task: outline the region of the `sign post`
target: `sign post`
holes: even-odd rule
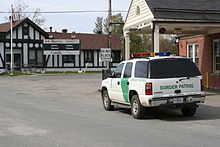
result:
[[[107,69],[110,69],[109,64],[112,60],[111,55],[111,48],[101,48],[101,61],[106,63]]]

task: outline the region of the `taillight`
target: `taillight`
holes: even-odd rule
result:
[[[203,79],[201,79],[200,82],[201,87],[201,91],[204,91],[203,84]]]
[[[145,94],[148,95],[152,95],[152,83],[146,83],[145,86]]]

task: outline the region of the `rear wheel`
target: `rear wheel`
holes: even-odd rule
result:
[[[137,95],[133,95],[131,101],[131,112],[133,116],[135,119],[139,119],[143,118],[144,114],[144,108],[141,104]]]
[[[109,96],[107,90],[104,90],[102,94],[102,100],[104,109],[108,111],[113,110],[114,106],[112,105],[111,104],[111,99],[110,101]]]
[[[196,113],[197,107],[196,105],[192,106],[183,106],[185,107],[181,108],[181,113],[182,111],[183,116],[192,116]]]

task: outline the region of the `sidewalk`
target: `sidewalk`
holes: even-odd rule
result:
[[[206,96],[218,96],[220,100],[220,90],[219,89],[215,90],[217,89],[210,89],[205,91]]]

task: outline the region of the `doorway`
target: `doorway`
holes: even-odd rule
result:
[[[21,68],[21,53],[14,53],[13,56],[14,60],[13,58],[14,61],[14,65],[13,63],[14,70],[20,70]],[[11,59],[11,54],[7,53],[6,56],[6,64],[8,69],[10,69]]]

